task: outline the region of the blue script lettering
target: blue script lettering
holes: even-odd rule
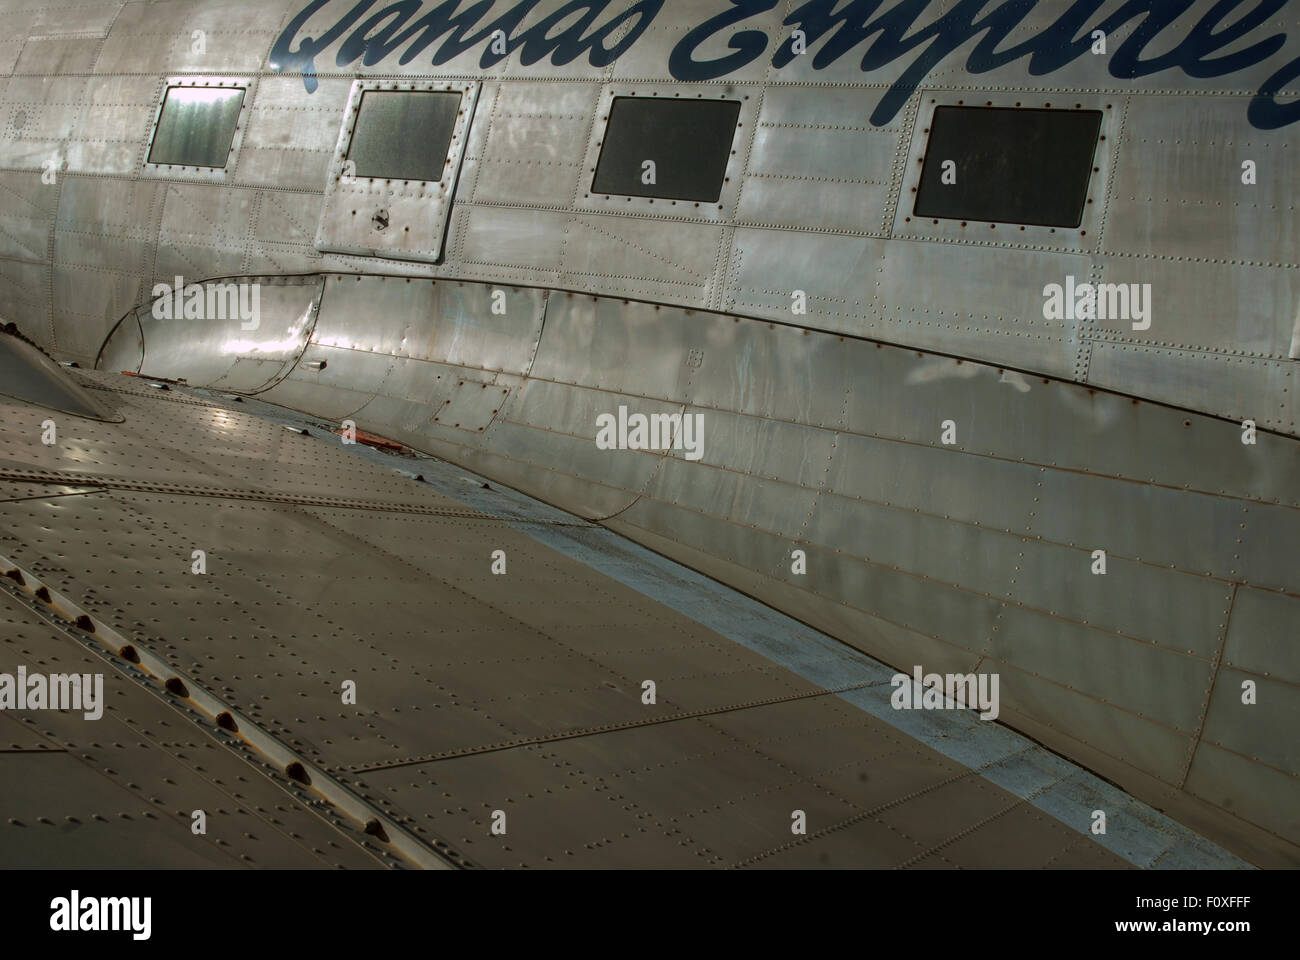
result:
[[[1107,59],[1107,70],[1117,79],[1132,80],[1175,68],[1192,78],[1211,78],[1232,74],[1267,60],[1286,46],[1286,33],[1275,33],[1234,52],[1212,56],[1276,19],[1289,0],[1216,0],[1176,44],[1161,43],[1167,51],[1143,60],[1143,54],[1156,38],[1206,0],[1125,0],[1107,16],[1098,17],[1111,0],[1077,0],[1066,6],[1055,0],[957,0],[935,21],[919,27],[918,22],[936,3],[926,0],[806,0],[781,21],[792,32],[772,51],[770,64],[779,70],[794,60],[793,30],[805,34],[813,70],[825,70],[855,49],[861,49],[860,69],[867,74],[908,56],[912,58],[882,96],[869,117],[874,125],[890,123],[935,67],[972,41],[964,69],[973,75],[992,71],[1026,57],[1030,76],[1048,75],[1089,52],[1094,30],[1110,36],[1133,23],[1131,31]],[[605,68],[633,46],[661,13],[666,0],[637,0],[605,20],[611,0],[570,0],[521,30],[542,0],[520,0],[491,19],[497,0],[442,0],[421,16],[423,0],[397,0],[366,17],[378,0],[359,0],[318,37],[297,35],[333,0],[313,0],[293,18],[273,45],[269,61],[274,71],[301,71],[307,91],[316,90],[316,58],[338,43],[334,62],[343,69],[358,61],[371,68],[399,52],[398,65],[406,65],[437,42],[430,59],[436,67],[481,46],[480,68],[491,67],[517,51],[522,66],[546,59],[558,67],[584,57],[594,67]],[[727,0],[727,8],[687,31],[668,54],[667,72],[678,81],[707,81],[726,76],[762,58],[772,44],[766,31],[741,25],[776,8],[778,0]],[[1276,100],[1300,75],[1300,58],[1276,70],[1248,104],[1247,119],[1258,129],[1276,129],[1300,120],[1300,102]],[[1042,1],[1058,16],[1049,26],[1012,46],[1003,46]],[[697,60],[695,50],[714,38],[725,39],[729,55]],[[494,51],[492,39],[499,34],[506,41]]]

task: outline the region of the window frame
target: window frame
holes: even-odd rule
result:
[[[742,84],[723,85],[719,84],[691,85],[685,89],[679,84],[607,84],[597,102],[595,117],[584,158],[584,166],[576,206],[579,211],[629,214],[656,218],[729,223],[735,219],[743,176],[755,131],[761,89]],[[596,170],[608,129],[614,100],[623,97],[668,100],[719,100],[739,102],[740,107],[723,176],[721,193],[717,202],[640,197],[617,194],[600,194],[593,192]]]
[[[895,207],[892,235],[893,239],[924,240],[992,246],[1008,246],[1077,253],[1092,253],[1099,249],[1101,230],[1107,204],[1124,103],[1123,97],[1074,92],[1054,93],[1027,90],[998,93],[924,89],[918,94],[919,106],[912,128],[910,145]],[[929,145],[929,135],[936,109],[943,106],[981,108],[992,107],[1029,110],[1100,111],[1101,117],[1085,198],[1082,220],[1077,227],[1043,226],[1004,221],[983,221],[919,217],[913,212]]]
[[[224,183],[233,181],[251,108],[256,92],[256,78],[252,76],[211,76],[179,75],[165,78],[157,94],[156,105],[147,142],[141,156],[140,176],[161,179],[177,179]],[[153,149],[168,92],[174,87],[242,89],[243,98],[224,167],[218,168],[187,165],[152,163],[149,159]]]

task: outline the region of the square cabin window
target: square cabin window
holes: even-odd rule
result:
[[[354,175],[363,178],[440,182],[446,172],[448,152],[455,128],[461,101],[460,92],[382,91],[369,90],[363,93],[346,158],[354,165]]]
[[[937,106],[934,113],[913,215],[926,218],[969,220],[1071,228],[1081,225],[1102,116],[1101,111],[989,107]]]
[[[617,97],[613,100],[593,182],[591,193],[713,203],[719,201],[741,106],[740,101],[663,99],[648,97]]]
[[[228,161],[246,90],[235,87],[212,87],[172,86],[167,89],[147,161],[152,164],[223,169]]]

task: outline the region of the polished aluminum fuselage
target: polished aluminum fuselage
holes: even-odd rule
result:
[[[627,3],[582,5],[501,58],[489,55],[492,28],[520,38],[563,4],[498,4],[466,29],[466,47],[394,38],[435,5],[268,2],[96,2],[42,11],[0,0],[13,39],[0,44],[0,316],[61,357],[248,394],[388,435],[581,514],[736,587],[903,670],[999,671],[1005,721],[1258,859],[1294,857],[1300,837],[1297,625],[1300,621],[1300,238],[1296,230],[1296,94],[1283,92],[1300,46],[1294,3],[1221,50],[1206,39],[1207,2],[1149,33],[1166,13],[1121,16],[1122,3],[1039,3],[1020,17],[959,29],[969,3],[923,9],[899,36],[816,22],[830,4]],[[960,104],[1095,109],[1103,115],[1086,208],[1078,229],[918,219],[912,208],[935,107]],[[717,205],[592,195],[591,183],[612,98],[649,95],[740,99],[739,127]],[[466,95],[452,178],[440,194],[341,180],[341,129],[361,83],[457,88]],[[171,170],[147,162],[162,90],[185,76],[247,81],[246,106],[226,170]],[[262,325],[158,318],[154,288],[178,278],[259,283]],[[702,455],[598,448],[596,421],[621,407],[704,417]],[[1045,288],[1072,283],[1150,285],[1150,322],[1048,315]],[[393,211],[394,224],[371,234],[369,205]],[[860,23],[905,5],[857,3]],[[1088,31],[1106,23],[1107,53],[1092,53]],[[801,24],[809,52],[783,54]],[[403,222],[432,239],[402,245]]]

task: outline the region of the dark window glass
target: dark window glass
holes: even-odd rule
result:
[[[919,217],[957,219],[1075,228],[1081,224],[1102,114],[1096,111],[938,106],[934,113],[914,214]],[[944,161],[955,161],[956,183],[943,184]]]
[[[672,100],[638,97],[619,97],[613,101],[591,192],[712,203],[719,199],[740,108],[738,101],[710,100]],[[646,161],[653,161],[653,183],[647,183]]]
[[[149,163],[219,168],[224,168],[227,162],[245,93],[244,89],[173,86],[167,90],[149,156]]]
[[[355,165],[355,175],[359,177],[439,182],[442,178],[461,100],[460,92],[408,92],[366,91],[362,97],[347,156]]]

